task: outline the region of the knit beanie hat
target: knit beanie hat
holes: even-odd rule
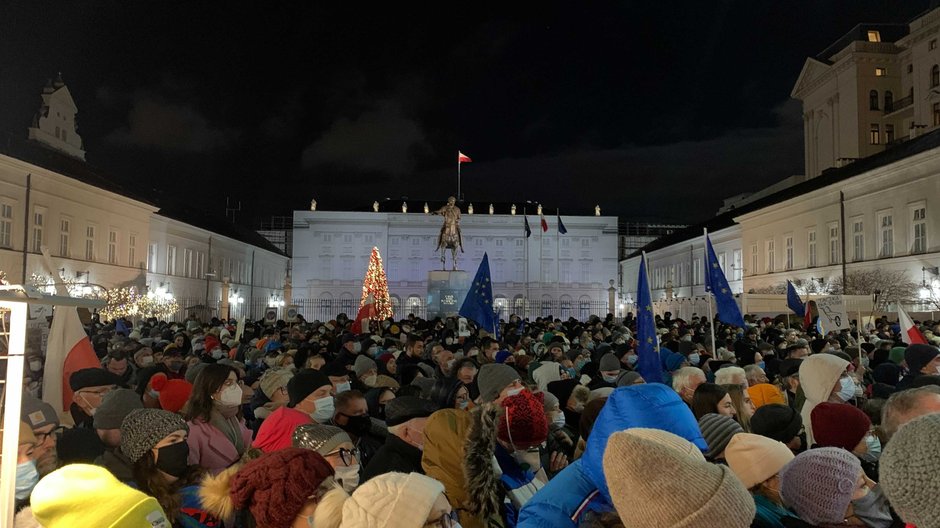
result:
[[[751,386],[747,389],[750,397],[756,409],[765,405],[772,404],[784,404],[786,403],[779,389],[774,385],[767,383],[762,383]]]
[[[880,483],[892,506],[904,521],[920,528],[940,528],[940,503],[936,498],[936,488],[937,476],[940,472],[940,459],[936,447],[936,439],[940,437],[940,414],[929,414],[914,419],[900,428],[887,445],[880,459]]]
[[[323,481],[335,475],[332,466],[319,454],[310,450],[289,447],[284,449],[265,454],[258,458],[249,462],[233,476],[229,493],[235,509],[240,510],[248,509],[259,526],[286,527],[291,525],[308,500],[315,496]]]
[[[540,393],[543,399],[543,406],[544,412],[554,411],[556,408],[560,408],[559,401],[556,396],[549,392],[544,391]]]
[[[357,378],[358,378],[370,370],[377,370],[377,363],[372,359],[365,355],[360,354],[357,357],[353,365],[353,370]]]
[[[85,464],[70,464],[54,471],[40,480],[33,489],[30,499],[33,515],[44,528],[71,528],[81,526],[89,526],[113,528],[138,528],[142,526],[157,528],[170,528],[171,524],[156,499],[147,495],[120,482],[106,468]]]
[[[477,381],[481,400],[485,403],[490,402],[498,398],[501,391],[514,382],[521,379],[519,373],[511,366],[504,364],[491,363],[482,366],[478,372]]]
[[[698,450],[689,442],[679,439],[688,444],[683,450],[637,434],[635,428],[610,435],[603,457],[603,467],[613,503],[625,528],[638,528],[748,528],[755,516],[755,503],[751,496],[727,466],[708,463],[693,453]],[[673,438],[672,443],[681,443]]]
[[[697,446],[686,439],[668,431],[659,429],[643,428],[633,428],[623,431],[631,436],[642,438],[675,450],[695,460],[706,461],[702,451]]]
[[[708,413],[700,418],[698,423],[709,449],[705,453],[706,458],[713,459],[720,456],[725,450],[733,436],[743,432],[743,428],[731,417],[714,413]]]
[[[300,425],[312,423],[311,416],[295,409],[281,406],[263,421],[252,445],[266,453],[290,447],[292,442],[292,436],[296,428]]]
[[[396,390],[400,388],[400,384],[393,378],[387,375],[379,374],[376,379],[375,384],[373,388],[387,388],[391,389]]]
[[[906,348],[904,355],[904,359],[910,372],[915,376],[920,375],[922,369],[940,353],[940,349],[930,345],[922,344],[912,344]],[[932,375],[937,373],[928,373]]]
[[[162,409],[172,412],[177,413],[181,410],[188,400],[193,390],[193,385],[189,381],[179,379],[169,380],[164,373],[158,373],[153,376],[150,382],[151,388],[159,394],[158,399]]]
[[[93,418],[93,424],[95,429],[119,429],[125,417],[133,410],[144,408],[140,398],[136,392],[130,389],[117,389],[111,391],[104,397]]]
[[[792,451],[783,443],[763,436],[749,433],[740,433],[733,436],[725,450],[725,458],[730,468],[741,481],[745,487],[749,489],[769,479],[780,472],[782,468],[794,458]]]
[[[817,445],[823,447],[838,447],[851,452],[865,437],[871,428],[871,421],[865,413],[852,405],[826,402],[818,405],[812,410],[812,424],[814,440]]]
[[[524,390],[518,394],[504,399],[501,405],[504,410],[497,419],[497,438],[514,446],[519,449],[527,449],[541,444],[546,440],[548,432],[548,424],[543,405],[541,394],[534,394],[527,390]]]
[[[324,386],[332,386],[330,380],[323,372],[312,369],[302,369],[288,381],[287,387],[290,400],[289,406],[293,407],[306,398],[318,389]]]
[[[768,404],[757,409],[750,419],[750,427],[752,432],[784,443],[788,443],[799,434],[803,424],[800,414],[787,405],[781,404]]]
[[[337,427],[329,425],[312,423],[296,426],[292,438],[292,443],[293,447],[308,449],[315,451],[324,456],[334,451],[343,443],[353,443],[347,432]]]
[[[780,475],[781,482],[780,493],[785,504],[793,509],[801,519],[814,525],[827,524],[841,524],[844,518],[856,486],[857,480],[862,471],[859,459],[851,453],[841,448],[823,447],[804,452],[798,455],[781,470]]]
[[[505,363],[508,358],[512,357],[512,353],[507,350],[501,350],[495,355],[494,361],[501,364]]]
[[[905,351],[907,347],[903,346],[892,347],[889,353],[889,361],[895,364],[900,365],[901,362],[905,360]]]
[[[357,488],[350,498],[344,502],[341,528],[412,528],[424,526],[432,507],[438,496],[444,492],[444,487],[439,481],[418,473],[406,473],[391,472],[374,477]]]
[[[60,421],[57,414],[51,405],[37,398],[30,395],[23,395],[21,411],[21,419],[34,429],[40,428],[50,424],[59,425]]]
[[[294,376],[294,372],[288,368],[272,368],[265,371],[260,380],[259,385],[263,393],[269,400],[273,398],[274,393],[281,388],[286,388],[289,382]]]
[[[620,361],[617,358],[613,353],[607,353],[600,358],[599,363],[598,370],[602,372],[609,371],[619,371],[621,367]]]
[[[183,430],[188,432],[189,428],[185,421],[177,414],[165,410],[144,408],[131,411],[124,419],[121,425],[121,452],[128,457],[134,464],[163,439],[175,431]]]
[[[429,416],[438,409],[434,403],[416,396],[402,396],[393,399],[388,402],[385,407],[386,421],[386,426],[393,426],[402,424],[414,418],[424,418]]]

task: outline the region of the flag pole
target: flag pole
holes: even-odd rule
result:
[[[526,315],[521,316],[524,318],[528,316],[529,298],[529,251],[528,238],[525,233],[523,234],[525,245],[525,286],[524,290],[525,296],[523,308],[523,311]],[[524,222],[527,222],[526,210],[525,205],[523,214],[524,218]]]
[[[707,228],[703,228],[703,236],[704,242],[703,247],[705,255],[704,256],[704,278],[706,282],[705,296],[708,308],[708,313],[710,329],[710,337],[712,353],[713,357],[717,357],[717,351],[715,343],[715,330],[714,319],[712,309],[712,298],[713,292],[711,292],[710,282],[708,279],[708,275],[710,271]]]
[[[559,308],[559,313],[561,308],[560,291],[560,216],[559,209],[556,208],[556,229],[556,289],[558,294]]]
[[[457,196],[456,198],[458,202],[461,201],[461,194],[460,196],[461,188],[461,169],[460,152],[458,151],[457,163],[458,167],[458,171],[457,192]]]

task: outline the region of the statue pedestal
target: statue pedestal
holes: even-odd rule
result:
[[[471,278],[468,272],[462,271],[429,271],[427,281],[428,286],[427,293],[427,318],[456,316],[464,301],[470,286]]]

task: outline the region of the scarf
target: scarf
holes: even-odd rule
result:
[[[244,439],[240,431],[240,422],[236,416],[239,406],[224,406],[213,400],[213,408],[210,414],[210,418],[209,423],[224,434],[233,445],[240,457],[245,451]]]

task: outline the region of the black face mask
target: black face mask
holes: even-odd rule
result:
[[[378,407],[378,411],[376,417],[380,420],[385,421],[385,404],[380,404]]]
[[[158,449],[158,456],[155,466],[162,471],[172,476],[179,478],[185,474],[188,468],[189,445],[185,440],[177,443],[162,447]]]
[[[371,419],[367,416],[347,416],[347,422],[345,426],[339,426],[346,432],[358,437],[364,436],[370,431],[372,426]]]

